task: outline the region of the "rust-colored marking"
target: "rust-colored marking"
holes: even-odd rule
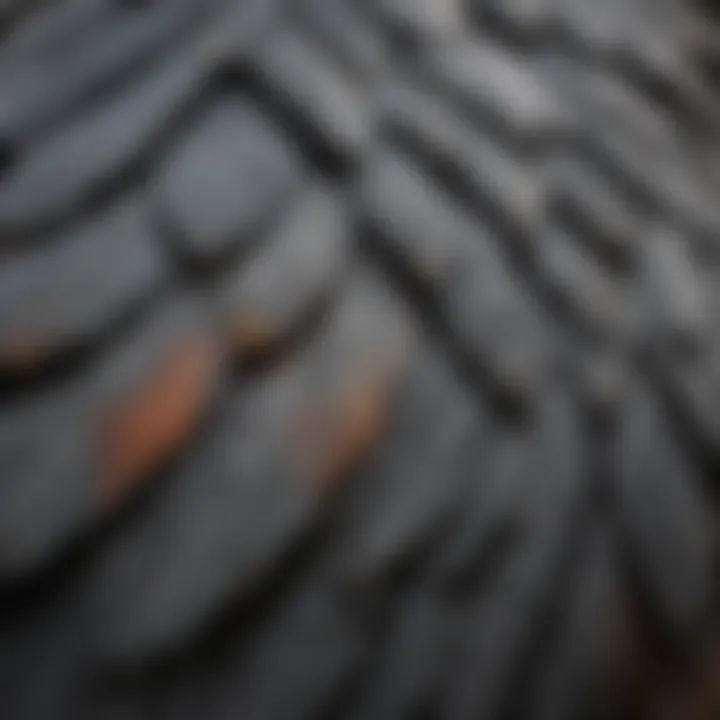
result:
[[[165,461],[184,444],[209,394],[216,368],[216,354],[209,342],[196,339],[185,343],[168,354],[149,380],[111,412],[106,429],[107,435],[103,462],[104,494],[107,502],[112,503],[132,490],[149,473]]]
[[[387,377],[353,386],[345,393],[311,410],[301,417],[298,429],[299,450],[305,475],[313,487],[323,491],[339,483],[358,465],[369,450],[382,428],[388,414],[393,383]]]
[[[273,328],[271,324],[257,316],[247,314],[236,319],[233,323],[233,336],[235,347],[242,356],[252,358],[262,358],[276,355],[279,351],[282,344],[282,339],[277,330]]]
[[[37,338],[27,338],[21,341],[14,340],[0,347],[0,370],[17,375],[25,375],[36,371],[48,360],[48,347]]]

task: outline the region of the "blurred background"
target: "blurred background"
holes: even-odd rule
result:
[[[0,2],[0,715],[3,720],[586,720],[709,720],[720,717],[717,477],[720,442],[720,120],[718,7],[696,0],[7,0]]]

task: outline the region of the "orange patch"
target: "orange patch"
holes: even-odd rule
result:
[[[282,342],[277,333],[268,323],[255,316],[246,315],[236,320],[233,325],[235,346],[242,355],[253,357],[262,357],[274,354]]]
[[[314,409],[303,418],[299,431],[302,466],[313,487],[324,490],[338,483],[358,465],[378,435],[388,414],[391,383],[377,382],[355,386],[326,406]]]
[[[209,393],[216,366],[216,357],[212,347],[205,342],[194,340],[169,353],[149,380],[112,412],[106,430],[106,442],[103,466],[104,490],[110,503],[130,492],[145,476],[167,459],[186,441]]]
[[[6,372],[17,374],[26,374],[36,371],[47,359],[47,349],[42,342],[36,339],[27,339],[23,341],[13,341],[7,345],[0,348],[0,369]]]

